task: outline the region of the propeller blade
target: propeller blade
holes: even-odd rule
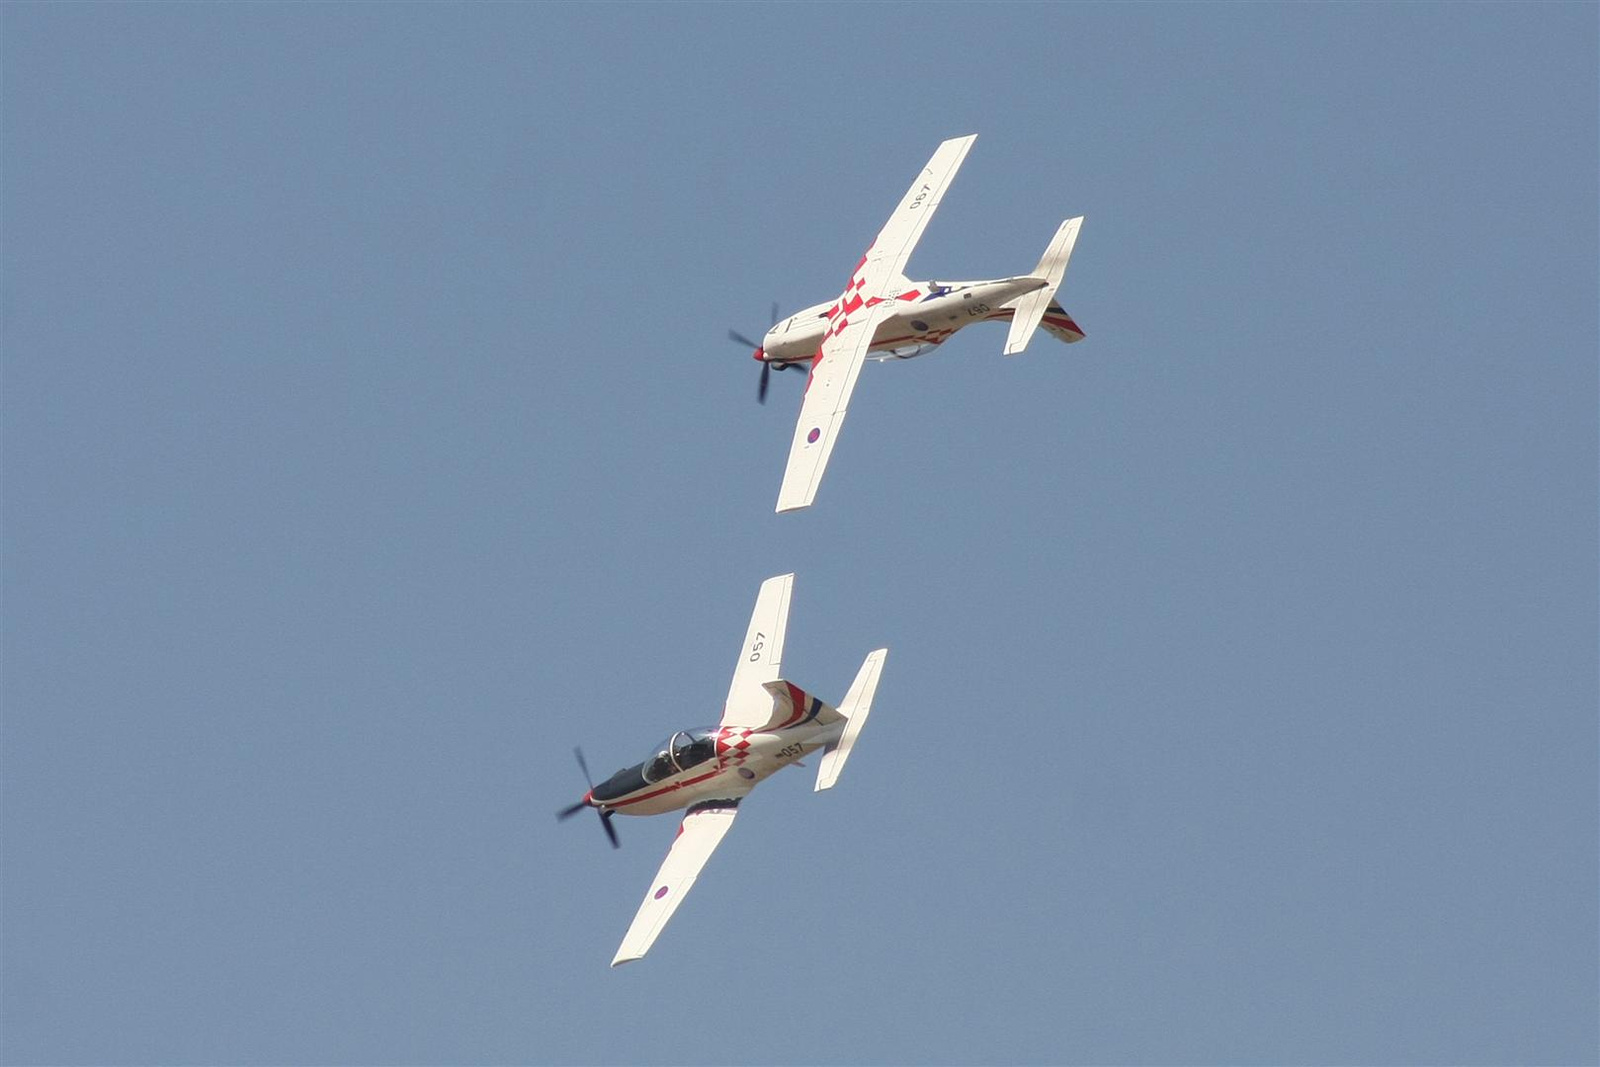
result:
[[[589,792],[584,799],[557,812],[558,821],[567,819],[587,807],[594,807],[600,817],[603,828],[613,848],[620,848],[620,844],[615,830],[610,821],[612,812],[592,800],[594,786],[587,762],[580,747],[574,747],[574,755],[589,787]]]
[[[771,364],[764,361],[761,369],[758,387],[758,403],[764,404],[768,389],[771,368]]]
[[[775,326],[779,320],[779,302],[773,301],[771,305],[770,325]]]
[[[586,799],[559,811],[557,815],[557,820],[564,820],[579,812],[590,805]]]
[[[753,349],[757,349],[761,348],[761,344],[746,337],[731,328],[727,331],[729,339],[746,347]]]

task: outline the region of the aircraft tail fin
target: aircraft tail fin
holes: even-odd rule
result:
[[[888,649],[878,649],[867,656],[837,713],[845,719],[845,727],[840,739],[825,748],[818,770],[815,791],[821,791],[832,787],[842,771],[858,735],[868,716]]]
[[[773,710],[768,722],[759,729],[763,731],[781,730],[807,722],[817,722],[825,724],[841,721],[844,717],[837,709],[785,679],[778,679],[763,684],[765,689],[773,696]]]
[[[1052,301],[1041,323],[1041,328],[1063,343],[1071,344],[1083,340],[1085,335],[1078,325],[1058,302]]]
[[[1045,279],[1046,285],[1013,301],[1014,312],[1004,349],[1004,355],[1014,355],[1024,350],[1048,308],[1066,270],[1083,218],[1081,216],[1063,221],[1032,274]]]

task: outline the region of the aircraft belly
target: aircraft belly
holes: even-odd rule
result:
[[[915,301],[900,308],[880,325],[871,346],[873,350],[891,350],[908,346],[938,344],[966,325],[989,318],[1005,303],[1042,286],[1042,280],[1025,277],[986,282],[958,283],[950,293],[931,300]]]
[[[909,346],[936,345],[972,320],[961,313],[959,308],[950,307],[948,301],[917,307],[898,313],[884,322],[876,333],[871,347],[873,351],[891,350]]]
[[[705,800],[720,799],[738,799],[749,793],[754,783],[725,769],[715,777],[706,781],[687,786],[680,790],[680,798],[675,806],[680,807],[689,806]]]
[[[1026,277],[988,281],[951,283],[948,295],[906,301],[881,323],[874,336],[869,350],[882,351],[916,345],[936,345],[966,325],[989,317],[1004,304],[1043,285],[1043,279]],[[788,363],[809,362],[816,353],[825,333],[820,325],[812,325],[813,311],[809,309],[784,323],[782,333],[775,330],[767,335],[763,349],[769,362]],[[912,290],[929,288],[933,283],[921,283]]]

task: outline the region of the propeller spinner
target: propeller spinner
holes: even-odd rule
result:
[[[728,332],[729,339],[748,348],[753,349],[753,358],[761,362],[762,366],[758,386],[758,403],[764,404],[769,384],[770,374],[774,367],[766,358],[763,346],[730,328]],[[770,308],[771,325],[776,325],[779,315],[779,306],[775,301]],[[775,366],[779,371],[788,369],[795,364],[780,363]]]

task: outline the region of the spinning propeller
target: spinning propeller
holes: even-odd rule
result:
[[[593,801],[592,796],[594,786],[581,748],[575,747],[574,751],[577,761],[589,787],[589,791],[582,800],[561,810],[557,814],[558,820],[564,820],[587,807],[595,807],[600,817],[603,828],[613,848],[619,848],[620,844],[615,830],[611,823],[612,812]]]
[[[762,362],[762,367],[758,387],[758,402],[764,404],[773,364],[766,360],[762,345],[729,328],[728,339],[754,350],[754,358]],[[780,306],[775,302],[771,306],[771,325],[776,325]],[[781,371],[788,369],[796,364],[781,363],[775,368]]]

